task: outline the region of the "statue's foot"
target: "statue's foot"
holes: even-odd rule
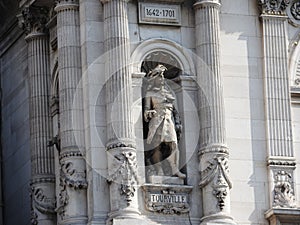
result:
[[[178,170],[175,174],[176,176],[182,179],[185,179],[186,177],[187,176],[179,171]]]

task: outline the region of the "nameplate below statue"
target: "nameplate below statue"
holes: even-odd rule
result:
[[[166,214],[183,214],[188,213],[190,209],[189,202],[189,194],[193,187],[184,185],[170,185],[160,184],[162,185],[154,184],[146,184],[143,186],[145,193],[145,201],[146,207],[148,211],[157,213]]]

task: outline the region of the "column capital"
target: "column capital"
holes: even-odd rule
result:
[[[261,10],[263,15],[285,15],[286,13],[285,11],[290,2],[289,0],[258,0],[259,5],[261,6]]]
[[[29,7],[24,7],[21,13],[17,16],[19,21],[19,26],[23,29],[24,29],[27,35],[26,39],[27,39],[34,36],[39,36],[46,35],[47,33],[47,29],[46,25],[48,21],[48,12],[49,12],[48,8],[44,7],[28,6]]]
[[[79,10],[79,1],[77,0],[57,0],[56,2],[57,4],[55,8],[55,11],[58,12],[68,10]]]
[[[196,0],[193,6],[195,8],[193,9],[198,9],[200,7],[207,6],[211,6],[220,7],[221,5],[220,0]]]
[[[103,4],[107,3],[111,1],[114,1],[112,0],[101,0],[99,1]],[[117,1],[129,2],[131,0],[114,0]]]

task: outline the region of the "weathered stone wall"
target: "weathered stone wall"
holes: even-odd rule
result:
[[[6,47],[10,47],[1,55],[1,77],[2,103],[1,107],[2,121],[1,133],[3,169],[2,174],[2,182],[4,201],[4,224],[17,224],[24,225],[30,223],[30,173],[31,169],[29,136],[30,138],[29,123],[29,104],[28,93],[29,87],[27,69],[27,48],[23,35],[13,43],[7,43]],[[11,38],[12,42],[16,38]]]

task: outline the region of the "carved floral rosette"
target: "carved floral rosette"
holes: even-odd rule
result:
[[[218,203],[217,207],[222,211],[224,209],[226,201],[226,198],[230,189],[232,188],[232,184],[230,180],[229,174],[228,161],[228,155],[226,154],[216,154],[216,155],[212,157],[212,159],[207,161],[206,164],[206,168],[200,172],[201,179],[199,184],[200,188],[203,188],[208,185],[211,185],[213,192],[212,194],[217,198]]]
[[[119,188],[120,194],[124,198],[127,203],[127,207],[131,204],[137,188],[136,187],[138,183],[137,167],[136,158],[136,152],[130,147],[126,147],[122,146],[117,148],[121,151],[117,154],[109,153],[110,168],[108,172],[108,177],[107,179],[109,183],[115,182],[119,184]]]
[[[289,18],[289,22],[293,25],[296,26],[300,26],[300,2],[297,0],[291,0],[291,1],[288,7],[287,8],[287,14]]]
[[[192,186],[181,185],[161,184],[146,184],[143,186],[144,192],[146,209],[151,212],[156,213],[168,215],[179,215],[189,213],[190,209],[189,200],[189,194],[193,188]]]
[[[262,9],[262,13],[264,14],[275,15],[285,15],[286,13],[286,9],[288,6],[290,2],[290,0],[258,0],[259,3]]]

